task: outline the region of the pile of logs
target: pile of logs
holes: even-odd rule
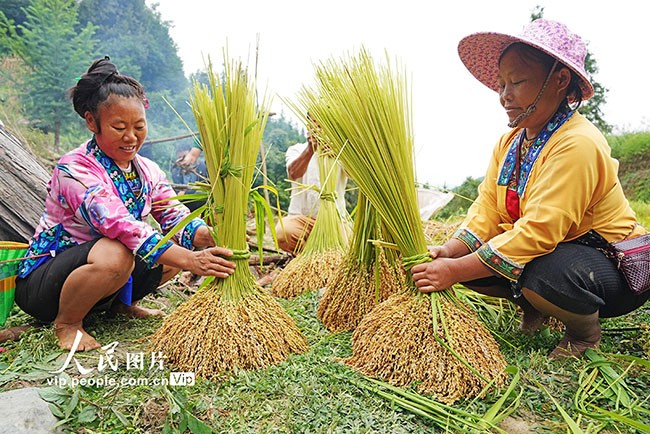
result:
[[[0,124],[0,240],[8,241],[27,242],[32,236],[36,226],[43,211],[46,194],[46,186],[50,178],[50,172],[42,166],[28,148]]]

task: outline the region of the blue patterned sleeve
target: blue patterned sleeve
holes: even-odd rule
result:
[[[196,232],[201,226],[207,226],[205,222],[201,219],[195,218],[186,225],[183,230],[180,237],[179,241],[181,246],[187,249],[191,250],[193,247],[193,243]]]
[[[155,264],[160,256],[169,248],[174,244],[170,241],[168,241],[155,250],[155,246],[161,241],[163,237],[160,233],[156,232],[144,241],[141,246],[137,249],[136,254],[147,264],[148,268],[152,268]]]

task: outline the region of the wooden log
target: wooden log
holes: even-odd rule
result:
[[[19,140],[0,125],[0,240],[23,242],[28,242],[33,235],[44,208],[46,193],[46,187],[51,177],[49,171],[44,168],[35,157]]]
[[[284,265],[293,257],[288,254],[280,254],[268,255],[264,254],[263,257],[263,265],[268,265],[273,264],[279,267]],[[260,259],[258,255],[252,254],[249,259],[249,265],[254,266],[260,265]]]

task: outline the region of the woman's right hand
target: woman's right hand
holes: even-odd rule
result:
[[[213,276],[221,278],[225,278],[233,274],[235,267],[235,263],[226,259],[234,253],[230,250],[222,247],[210,247],[199,251],[192,251],[190,260],[186,270],[198,275],[205,276]]]

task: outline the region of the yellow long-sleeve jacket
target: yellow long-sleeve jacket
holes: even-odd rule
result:
[[[529,167],[522,167],[528,180],[520,196],[520,218],[515,221],[506,211],[506,196],[507,182],[499,182],[507,155],[520,129],[514,129],[503,135],[495,147],[484,179],[479,188],[479,196],[468,211],[467,217],[454,236],[466,244],[488,268],[511,280],[517,280],[528,262],[553,251],[558,243],[576,239],[592,229],[611,242],[646,233],[645,229],[637,224],[635,215],[623,193],[618,177],[618,161],[611,157],[609,144],[598,129],[583,116],[576,112],[550,137]]]

